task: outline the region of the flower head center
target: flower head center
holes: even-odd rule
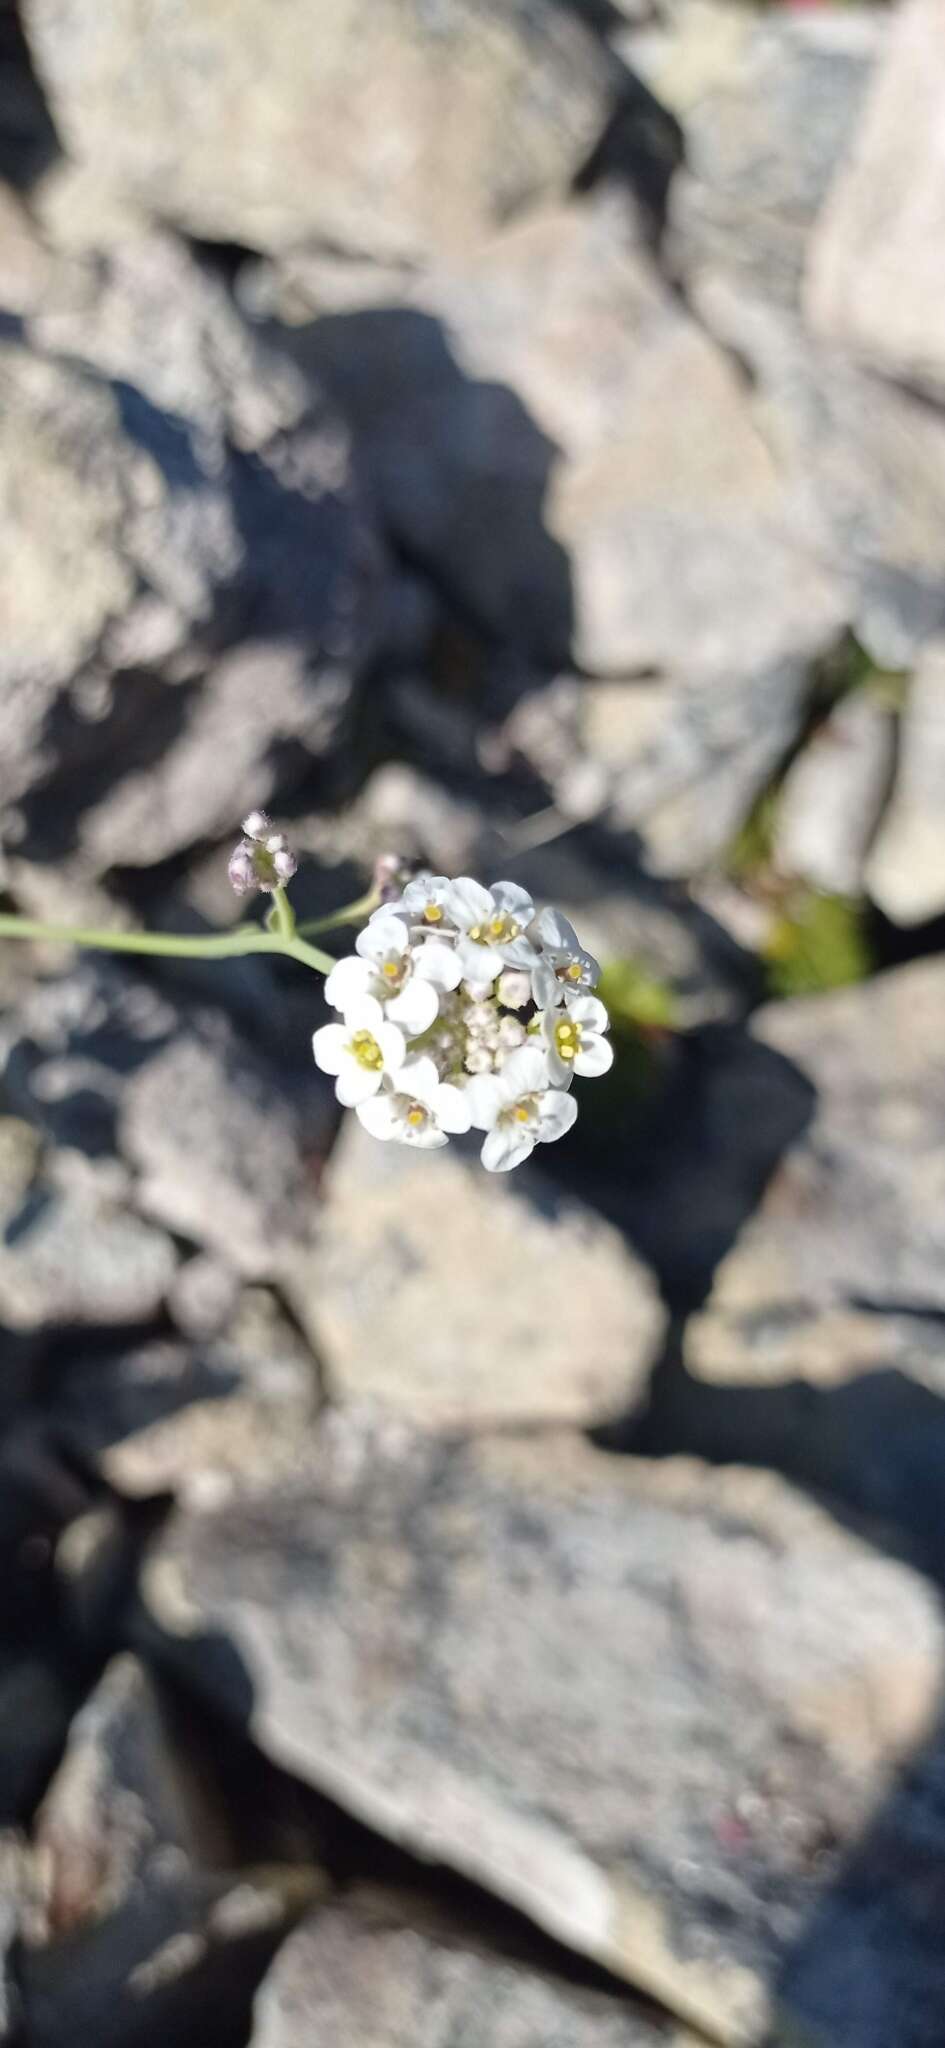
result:
[[[558,1055],[563,1061],[569,1062],[574,1060],[581,1046],[581,1029],[573,1020],[565,1018],[555,1025],[555,1042]]]
[[[428,1120],[428,1112],[420,1103],[412,1102],[406,1113],[406,1123],[414,1129],[419,1129],[424,1127]]]
[[[423,916],[425,921],[432,924],[440,923],[443,917],[442,907],[431,899],[424,907]]]
[[[375,1072],[383,1068],[383,1052],[371,1033],[363,1029],[355,1032],[350,1042],[349,1049],[356,1062],[368,1071]]]
[[[538,1110],[538,1095],[533,1093],[522,1097],[502,1113],[500,1121],[528,1125],[536,1121]]]
[[[582,982],[584,971],[581,961],[573,960],[557,970],[559,979],[565,979],[573,983]]]
[[[495,941],[506,941],[514,938],[518,935],[520,928],[515,919],[507,915],[498,914],[493,917],[488,926],[488,937]]]
[[[398,957],[391,957],[384,960],[381,964],[381,972],[383,977],[392,984],[400,980],[403,970],[403,963]]]

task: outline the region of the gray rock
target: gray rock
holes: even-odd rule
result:
[[[351,417],[390,529],[492,633],[553,663],[569,661],[605,677],[654,668],[720,680],[813,652],[837,628],[838,596],[793,520],[776,471],[733,367],[672,296],[641,239],[638,219],[619,190],[611,189],[537,213],[471,255],[420,278],[400,307],[314,321],[295,344]]]
[[[254,1475],[269,1482],[278,1467],[294,1460],[319,1404],[318,1372],[306,1345],[264,1289],[248,1289],[227,1334],[199,1345],[152,1338],[105,1354],[74,1353],[50,1397],[50,1415],[58,1437],[97,1461],[109,1483],[125,1495],[149,1497],[166,1490],[184,1498],[221,1501],[238,1481],[246,1485]]]
[[[945,178],[938,145],[945,113],[945,55],[937,0],[907,0],[891,24],[888,48],[847,159],[839,174],[810,248],[807,304],[813,325],[886,372],[922,386],[939,396],[945,394],[945,326],[933,255],[945,234]]]
[[[484,1952],[475,1941],[450,1927],[403,1926],[393,1905],[369,1902],[362,1912],[330,1906],[312,1916],[286,1942],[256,1997],[251,2048],[324,2048],[343,2041],[358,2042],[358,2048],[388,2048],[405,2039],[416,2048],[442,2048],[446,2042],[462,2041],[465,2048],[549,2048],[568,2042],[568,2048],[688,2048],[678,2031],[635,2002],[576,1989],[543,1975],[534,1965]]]
[[[117,2048],[168,2038],[196,2043],[210,2021],[224,2032],[238,2024],[254,1984],[292,1915],[313,1888],[305,1873],[247,1871],[240,1879],[225,1872],[231,1837],[224,1810],[213,1798],[206,1769],[201,1774],[172,1731],[151,1678],[133,1656],[114,1659],[73,1725],[65,1755],[36,1819],[35,1836],[45,1881],[42,1913],[20,1966],[29,2039],[49,2048],[81,2036]]]
[[[705,271],[723,271],[746,288],[788,306],[798,303],[809,240],[837,169],[850,145],[873,72],[886,46],[889,24],[880,10],[870,6],[828,7],[805,13],[779,9],[754,17],[741,8],[684,0],[655,44],[647,71],[653,90],[684,119],[687,161],[670,189],[666,261],[692,288]]]
[[[858,639],[881,668],[908,668],[925,642],[945,625],[945,594],[940,539],[945,508],[945,416],[913,393],[859,368],[846,353],[809,335],[793,313],[742,291],[718,272],[698,283],[698,309],[708,325],[751,368],[757,421],[762,426],[813,549],[847,583],[846,616]]]
[[[867,887],[876,904],[897,924],[911,926],[945,911],[945,650],[945,641],[937,640],[924,649],[911,683],[901,721],[899,755],[892,798],[867,866]]]
[[[29,1863],[22,1840],[13,1831],[3,1830],[0,1834],[0,2041],[4,2048],[13,2048],[21,2037],[22,2015],[14,1958],[29,1893]]]
[[[458,0],[429,9],[415,0],[379,0],[367,16],[350,0],[326,12],[310,0],[292,0],[282,10],[277,36],[257,0],[240,0],[222,14],[203,0],[173,29],[155,17],[143,32],[131,0],[120,0],[103,20],[92,0],[31,0],[24,14],[32,51],[67,151],[152,210],[198,234],[267,250],[313,240],[361,258],[422,260],[438,250],[473,241],[526,202],[567,186],[602,133],[619,86],[620,70],[601,42],[563,12],[523,0],[485,7]],[[126,112],[120,127],[113,120],[116,93]]]
[[[859,690],[835,707],[787,773],[780,793],[774,839],[774,858],[781,871],[826,892],[853,897],[863,894],[864,864],[890,788],[895,754],[895,722],[889,710],[869,690]]]
[[[432,1163],[405,1148],[377,1145],[351,1116],[343,1128],[328,1171],[324,1214],[314,1255],[294,1265],[285,1282],[292,1303],[323,1357],[330,1391],[348,1400],[373,1399],[434,1428],[473,1421],[553,1419],[588,1422],[622,1411],[645,1380],[659,1346],[664,1320],[654,1282],[614,1229],[580,1201],[549,1194],[538,1177],[521,1176],[518,1188],[484,1173],[477,1157],[454,1146]]]
[[[0,595],[9,622],[3,665],[4,800],[33,799],[9,820],[7,841],[42,862],[65,855],[92,876],[113,864],[143,865],[235,826],[248,805],[266,800],[289,742],[302,765],[329,752],[342,729],[358,673],[373,641],[373,592],[379,587],[380,556],[354,482],[346,433],[295,368],[259,348],[219,282],[167,235],[133,232],[125,223],[103,249],[60,259],[25,322],[31,349],[7,343],[0,366],[7,395],[0,439],[0,507],[26,503],[32,525],[4,550],[7,578]]]
[[[176,1266],[176,1253],[165,1233],[121,1208],[109,1174],[77,1156],[41,1167],[25,1186],[0,1188],[0,1211],[3,1233],[0,1243],[0,1321],[15,1332],[46,1332],[58,1326],[119,1325],[148,1320],[159,1311]]]
[[[253,1729],[268,1754],[416,1852],[485,1884],[557,1938],[657,1997],[677,2016],[728,2043],[756,2042],[766,2034],[771,1979],[927,1718],[939,1684],[944,1636],[932,1592],[903,1566],[880,1557],[769,1475],[612,1460],[570,1435],[444,1444],[385,1431],[373,1443],[349,1419],[333,1417],[323,1448],[279,1495],[175,1520],[148,1563],[144,1595],[165,1647],[226,1709],[235,1660],[253,1700]],[[212,1638],[227,1646],[219,1661],[206,1651]]]
[[[753,1036],[791,1061],[816,1088],[815,1115],[773,1173],[763,1200],[718,1270],[711,1299],[690,1327],[690,1357],[697,1370],[714,1381],[776,1383],[798,1375],[825,1385],[837,1384],[864,1370],[925,1356],[937,1391],[945,1394],[945,1353],[928,1350],[922,1314],[934,1322],[945,1314],[942,1208],[942,1140],[945,1117],[940,1041],[945,965],[933,958],[880,976],[866,984],[825,995],[766,1007],[752,1021]],[[725,1116],[724,1083],[716,1114]]]

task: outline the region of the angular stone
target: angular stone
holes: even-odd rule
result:
[[[181,1515],[165,1532],[146,1569],[144,1596],[167,1653],[231,1711],[234,1656],[253,1704],[252,1731],[269,1755],[414,1851],[476,1879],[578,1952],[596,1959],[720,2041],[745,2044],[767,2037],[770,1982],[886,1788],[890,1773],[927,1726],[939,1686],[944,1635],[934,1595],[914,1573],[872,1551],[770,1475],[613,1460],[570,1435],[444,1443],[386,1429],[374,1441],[337,1415],[293,1487],[216,1513]],[[209,1638],[227,1645],[226,1659],[206,1656]]]
[[[786,774],[780,793],[774,837],[774,859],[782,872],[829,893],[855,897],[863,893],[864,864],[891,784],[895,754],[895,724],[890,711],[867,690],[859,690],[836,706]]]
[[[390,2048],[407,2039],[413,2048],[440,2048],[445,2041],[462,2042],[465,2048],[535,2048],[566,2040],[569,2048],[688,2048],[695,2048],[694,2036],[684,2041],[677,2028],[634,2001],[583,1991],[544,1975],[536,1965],[491,1953],[450,1926],[404,1926],[393,1903],[368,1901],[360,1914],[342,1906],[324,1908],[302,1925],[284,1945],[256,1997],[251,2048],[328,2048],[331,2043],[356,2042],[359,2048]]]
[[[685,164],[670,186],[665,261],[693,289],[706,272],[723,272],[746,289],[790,307],[798,304],[809,240],[837,169],[849,148],[872,77],[886,47],[890,25],[881,10],[871,6],[824,7],[805,11],[780,8],[758,15],[710,0],[683,0],[646,54],[646,74],[655,94],[678,113],[685,127]]]
[[[892,799],[867,865],[866,878],[868,891],[883,912],[895,923],[910,927],[945,911],[945,640],[937,640],[923,651],[912,679],[901,720],[898,762]]]
[[[299,768],[330,751],[343,727],[363,660],[374,639],[374,594],[382,581],[382,559],[354,479],[346,431],[296,368],[253,338],[222,284],[169,236],[122,224],[105,246],[55,261],[24,322],[29,348],[8,342],[3,352],[4,403],[0,433],[0,533],[6,508],[0,602],[8,626],[3,653],[3,799],[29,801],[8,819],[7,844],[43,869],[66,856],[88,877],[117,864],[144,865],[233,827],[249,804],[267,801],[289,747]]]
[[[755,1014],[751,1035],[793,1063],[816,1089],[813,1117],[777,1166],[758,1208],[719,1267],[707,1309],[690,1324],[690,1355],[697,1370],[713,1379],[769,1383],[801,1375],[828,1385],[923,1349],[920,1317],[945,1315],[945,1102],[940,1045],[945,963],[933,958],[877,977],[869,983],[822,996],[770,1005]],[[941,1358],[933,1384],[945,1392]],[[715,1113],[725,1117],[724,1082]],[[902,1318],[891,1344],[889,1322]]]
[[[117,1325],[146,1321],[158,1313],[177,1264],[175,1249],[165,1233],[118,1206],[109,1177],[83,1161],[81,1174],[70,1173],[67,1179],[53,1161],[49,1170],[40,1170],[25,1189],[0,1190],[0,1216],[4,1230],[0,1246],[0,1321],[15,1332],[49,1331],[58,1326]]]
[[[35,1834],[45,1893],[20,1967],[29,2040],[53,2048],[79,2037],[115,2048],[167,2038],[197,2044],[211,2024],[225,2034],[240,2029],[253,1988],[291,1917],[314,1889],[310,1875],[277,1870],[229,1875],[225,1865],[233,1843],[223,1807],[213,1799],[206,1773],[175,1736],[153,1682],[136,1658],[116,1657],[73,1724],[65,1754],[36,1819]]]
[[[638,218],[619,189],[540,210],[472,253],[420,277],[401,306],[318,320],[297,335],[296,346],[354,423],[367,468],[392,531],[488,631],[552,664],[567,662],[604,677],[652,669],[721,680],[809,654],[829,641],[843,612],[840,595],[795,520],[737,371],[670,292],[641,236]]]
[[[887,373],[925,387],[935,396],[945,395],[945,322],[934,254],[945,239],[945,171],[940,144],[945,112],[945,48],[938,0],[906,0],[891,21],[888,47],[852,145],[821,218],[810,250],[807,305],[813,325]]]
[[[315,1251],[285,1274],[288,1296],[324,1359],[328,1387],[337,1398],[377,1401],[434,1429],[472,1421],[554,1419],[588,1423],[623,1411],[648,1374],[659,1346],[664,1317],[653,1280],[613,1227],[577,1199],[549,1195],[537,1173],[522,1169],[517,1184],[485,1174],[476,1155],[455,1145],[432,1163],[400,1146],[380,1146],[349,1116],[329,1164],[324,1214]]]
[[[196,234],[266,250],[312,241],[370,259],[419,261],[477,238],[527,201],[568,186],[599,138],[619,88],[621,71],[603,44],[562,11],[519,0],[510,5],[451,0],[431,11],[415,0],[378,0],[366,17],[354,0],[338,0],[327,12],[313,0],[288,0],[275,35],[262,0],[232,0],[225,10],[199,0],[174,27],[156,15],[142,27],[132,0],[116,0],[104,17],[92,0],[30,0],[24,18],[34,57],[67,150],[158,214]],[[116,94],[126,118],[114,121]]]

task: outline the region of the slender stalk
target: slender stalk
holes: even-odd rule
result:
[[[205,936],[102,930],[53,924],[9,914],[0,914],[0,939],[46,940],[88,949],[183,959],[222,959],[257,953],[278,954],[295,960],[327,975],[335,964],[334,958],[307,944],[293,929],[264,930],[256,926],[243,926],[229,933]]]
[[[272,906],[266,921],[267,929],[278,934],[285,940],[293,939],[296,929],[296,919],[284,887],[275,887],[272,892]]]
[[[369,917],[380,904],[380,897],[377,891],[372,889],[362,897],[318,919],[306,921],[296,927],[300,935],[316,934],[360,922]]]

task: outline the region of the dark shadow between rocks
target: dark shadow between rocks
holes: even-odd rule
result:
[[[457,364],[440,321],[412,306],[394,305],[323,316],[297,328],[274,327],[276,338],[328,394],[351,425],[359,458],[391,538],[402,556],[432,580],[456,614],[504,642],[553,661],[567,660],[572,642],[574,614],[570,566],[566,552],[546,529],[544,505],[557,450],[508,386],[468,378]]]

